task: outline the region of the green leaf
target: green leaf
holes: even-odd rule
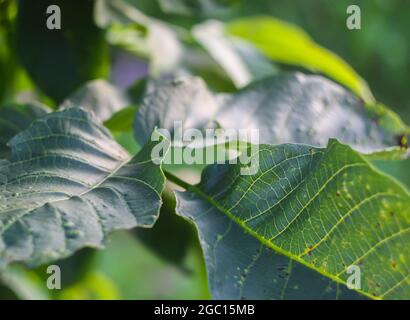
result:
[[[132,130],[133,120],[137,111],[137,107],[135,106],[129,106],[131,107],[124,108],[113,114],[111,118],[104,122],[104,124],[110,131],[125,132],[132,132]]]
[[[159,0],[159,4],[161,8],[165,13],[186,16],[206,17],[225,16],[229,15],[232,11],[232,9],[237,7],[240,5],[240,1],[236,0],[170,0]]]
[[[123,92],[105,80],[99,79],[88,82],[62,102],[59,109],[64,109],[79,106],[89,111],[92,111],[101,121],[105,121],[109,119],[117,112],[129,106],[131,103],[130,99],[125,92]]]
[[[397,145],[397,136],[407,134],[407,128],[392,111],[381,112],[380,107],[365,107],[362,101],[342,87],[323,77],[296,73],[275,76],[255,83],[233,94],[214,94],[208,90],[203,81],[197,78],[183,78],[158,84],[156,88],[151,88],[137,113],[134,124],[135,135],[140,144],[148,141],[155,127],[168,129],[173,134],[174,121],[182,121],[184,129],[191,128],[202,129],[216,127],[227,129],[259,129],[259,143],[277,144],[290,142],[295,143],[304,143],[316,146],[325,146],[328,138],[336,138],[360,151],[367,152],[377,151]]]
[[[122,95],[126,95],[127,100],[130,105],[125,108],[124,107],[119,110],[113,114],[110,118],[105,121],[104,124],[111,132],[127,132],[132,136],[134,116],[137,111],[141,102],[142,98],[150,83],[150,78],[144,78],[139,80],[138,80],[127,89],[126,93],[122,93]],[[135,144],[135,141],[132,137],[132,139]]]
[[[390,158],[387,160],[380,158],[371,162],[374,166],[380,170],[395,178],[402,183],[408,188],[410,188],[410,158],[398,160],[394,161]]]
[[[0,75],[0,103],[9,93],[9,91],[13,90],[13,86],[15,81],[16,65],[13,42],[14,40],[14,35],[13,20],[16,13],[16,5],[13,1],[1,1],[0,4]]]
[[[155,144],[149,142],[133,159],[116,143],[105,128],[91,115],[82,109],[71,108],[60,112],[52,113],[34,122],[29,128],[12,139],[10,145],[12,151],[11,160],[0,162],[0,267],[12,262],[24,262],[30,265],[36,265],[65,257],[83,247],[101,247],[110,231],[121,229],[128,229],[136,226],[143,227],[151,227],[157,219],[161,202],[161,194],[164,187],[164,177],[159,165],[155,164],[151,158],[151,150]]]
[[[95,262],[98,250],[93,249],[89,248],[85,248],[75,252],[73,255],[55,262],[53,264],[59,267],[61,271],[61,287],[66,288],[71,286],[82,281],[91,273],[95,266]],[[48,265],[43,265],[33,270],[38,276],[42,278],[42,283],[46,283],[49,276],[47,272]],[[57,291],[52,291],[49,293],[55,297],[59,296]]]
[[[165,22],[149,17],[127,2],[120,0],[98,0],[96,3],[95,17],[96,21],[99,26],[107,29],[107,39],[110,44],[124,49],[131,53],[150,59],[150,73],[156,76],[174,70],[180,61],[182,54],[182,48],[177,34],[173,27]]]
[[[9,105],[4,107],[0,107],[0,158],[8,158],[10,150],[7,145],[8,141],[13,137],[20,132],[24,130],[37,118],[44,116],[49,110],[44,106],[38,103],[30,103],[26,104],[21,104]]]
[[[313,71],[320,72],[334,79],[350,89],[365,100],[368,103],[375,102],[372,94],[365,81],[342,59],[335,54],[317,44],[300,28],[292,24],[270,17],[258,16],[260,17],[249,17],[236,20],[228,23],[226,27],[228,33],[248,41],[252,43],[267,56],[275,61],[282,63],[301,66]]]
[[[42,91],[59,103],[67,96],[87,81],[98,78],[103,78],[107,76],[109,59],[108,54],[108,48],[104,38],[104,33],[93,23],[94,0],[75,1],[59,0],[38,0],[34,2],[29,0],[21,0],[19,4],[19,9],[17,21],[17,38],[18,52],[22,63],[33,80]],[[50,30],[45,26],[48,16],[46,12],[49,5],[58,5],[61,10],[61,29]]]
[[[245,42],[235,38],[231,37],[224,33],[223,24],[217,21],[208,21],[194,27],[192,31],[194,37],[209,53],[220,65],[230,77],[238,88],[242,87],[255,80],[261,79],[277,72],[276,68],[257,50],[252,46]]]
[[[196,186],[185,186],[188,191],[184,193],[177,192],[177,212],[194,221],[198,229],[207,264],[211,291],[214,298],[261,298],[266,299],[333,298],[356,298],[355,292],[344,287],[349,276],[346,269],[353,264],[361,269],[361,288],[354,290],[367,297],[389,299],[409,299],[410,242],[410,193],[394,180],[380,173],[354,150],[332,139],[326,148],[320,149],[304,145],[287,144],[278,146],[260,145],[253,157],[259,157],[260,168],[256,175],[240,176],[241,165],[212,165],[204,171],[201,183]]]
[[[178,267],[183,271],[190,272],[187,268],[185,259],[194,242],[196,234],[193,226],[186,221],[186,220],[175,214],[175,198],[172,192],[166,189],[162,195],[163,203],[160,213],[160,216],[155,225],[152,229],[135,229],[134,233],[137,238],[152,251],[165,261],[170,263]]]
[[[102,273],[98,272],[92,271],[80,282],[64,290],[59,292],[58,300],[116,300],[120,299],[120,294],[116,285],[112,280]]]
[[[26,269],[20,266],[12,266],[0,274],[0,300],[46,300],[50,299],[50,292],[45,285],[46,281],[33,272]]]
[[[225,71],[221,67],[204,49],[199,46],[194,46],[192,47],[186,47],[185,50],[183,61],[181,68],[188,74],[198,76],[202,78],[206,82],[208,86],[214,90],[218,91],[227,92],[231,92],[237,90],[232,80]]]

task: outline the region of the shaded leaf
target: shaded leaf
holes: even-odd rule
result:
[[[7,145],[8,141],[17,134],[22,131],[26,129],[34,120],[43,116],[50,110],[42,105],[38,103],[29,103],[25,104],[21,104],[9,105],[4,107],[0,107],[0,159],[9,157],[10,150]]]
[[[250,42],[263,52],[267,56],[275,61],[287,64],[299,65],[313,71],[320,72],[334,79],[349,88],[367,102],[375,102],[372,94],[365,81],[342,59],[335,54],[315,43],[304,30],[295,25],[270,17],[265,17],[264,16],[243,18],[229,22],[226,27],[228,33],[237,36]]]
[[[194,27],[192,32],[195,38],[209,53],[220,65],[230,77],[238,88],[248,84],[253,81],[263,78],[276,73],[276,68],[257,50],[247,43],[235,38],[231,37],[224,33],[223,24],[217,21],[208,21]]]
[[[155,225],[152,229],[135,229],[134,233],[138,239],[154,252],[161,258],[181,268],[181,269],[190,272],[184,264],[184,260],[189,250],[192,246],[195,234],[194,230],[190,224],[179,216],[175,214],[175,200],[173,195],[170,191],[170,196],[165,191],[163,194],[163,206],[161,207],[160,216]]]
[[[87,83],[62,102],[59,109],[63,109],[75,107],[81,107],[94,113],[100,121],[105,121],[109,119],[117,112],[129,106],[131,102],[127,94],[123,92],[105,80],[100,79],[98,80],[94,80]]]
[[[356,291],[370,298],[405,299],[410,297],[409,273],[410,257],[409,243],[410,239],[410,194],[398,183],[377,171],[354,150],[332,139],[326,148],[319,149],[304,145],[287,144],[278,146],[260,145],[254,157],[259,156],[260,169],[255,176],[240,176],[241,165],[212,165],[204,171],[201,183],[196,186],[184,186],[189,190],[185,193],[177,192],[177,212],[194,221],[198,229],[206,259],[211,290],[214,298],[236,299],[241,298],[279,299],[358,298]],[[345,287],[349,274],[346,269],[353,264],[360,267],[361,287],[352,291]]]
[[[6,1],[1,1],[0,4],[0,74],[0,101],[2,101],[10,92],[13,88],[17,68],[15,58],[13,42],[15,30],[14,31],[13,21],[16,11],[16,4],[13,2],[8,0]]]
[[[82,281],[86,278],[93,269],[95,265],[95,259],[97,252],[97,250],[90,248],[83,248],[72,255],[68,257],[55,262],[52,264],[59,267],[61,271],[61,287],[66,288]],[[43,283],[46,283],[50,275],[47,271],[48,265],[42,265],[33,271],[41,278]],[[54,297],[58,297],[58,292],[52,290],[50,293]]]
[[[17,261],[35,265],[66,257],[82,247],[102,247],[108,233],[114,230],[152,226],[157,218],[161,202],[161,193],[164,187],[164,178],[160,167],[152,162],[151,153],[154,143],[146,144],[133,159],[115,142],[106,129],[97,122],[95,118],[82,109],[71,108],[60,112],[52,113],[36,121],[26,130],[14,137],[9,144],[12,149],[10,161],[0,162],[0,266]]]
[[[203,81],[197,78],[183,78],[159,84],[148,93],[136,116],[134,126],[136,139],[141,143],[148,141],[155,127],[164,128],[173,133],[174,121],[182,121],[183,129],[192,128],[202,129],[216,127],[227,129],[245,130],[254,129],[259,130],[259,142],[273,144],[289,142],[310,144],[316,146],[325,146],[328,138],[336,138],[362,152],[372,152],[397,145],[397,135],[407,134],[407,128],[394,113],[381,106],[365,107],[362,101],[340,86],[320,76],[305,75],[300,73],[291,73],[272,77],[255,83],[233,94],[214,94],[208,90]]]
[[[105,77],[108,72],[108,47],[104,40],[103,30],[98,29],[93,20],[94,0],[77,1],[57,0],[38,0],[34,2],[29,0],[21,0],[19,4],[19,11],[17,21],[17,40],[19,57],[31,77],[39,88],[58,103],[88,80]],[[62,20],[61,29],[54,29],[50,30],[46,27],[47,15],[47,7],[51,5],[57,5],[61,8]]]

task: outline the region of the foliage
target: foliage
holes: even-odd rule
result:
[[[336,288],[341,284],[345,284],[349,275],[345,267],[358,264],[367,276],[363,278],[360,293],[373,298],[402,298],[405,293],[406,272],[408,257],[403,251],[403,247],[409,240],[408,210],[410,203],[409,192],[395,182],[375,170],[360,155],[335,140],[331,140],[326,148],[318,149],[301,145],[260,145],[259,156],[263,165],[257,175],[241,177],[238,166],[218,165],[208,167],[204,172],[199,186],[187,187],[188,193],[177,193],[178,204],[177,211],[184,216],[191,218],[199,228],[205,252],[213,296],[221,298],[297,299],[308,298],[356,298],[346,287]],[[283,278],[280,270],[288,274]]]
[[[108,67],[107,45],[103,40],[103,32],[97,28],[92,18],[95,3],[91,0],[85,0],[80,11],[77,4],[69,1],[58,1],[42,0],[40,1],[20,1],[17,22],[17,49],[22,63],[31,77],[43,92],[59,102],[84,82],[91,79],[106,76]],[[65,28],[56,31],[45,28],[44,23],[39,17],[43,16],[49,5],[59,5],[64,15]]]
[[[410,215],[409,173],[408,127],[396,111],[407,117],[402,108],[391,109],[378,101],[380,86],[372,93],[364,78],[345,60],[356,64],[358,59],[345,59],[318,43],[300,26],[277,17],[286,14],[289,4],[280,4],[281,14],[268,15],[272,9],[269,1],[256,1],[252,8],[245,1],[125,0],[50,1],[2,0],[0,8],[0,298],[81,299],[158,298],[274,299],[409,299],[410,239],[409,231]],[[182,121],[184,129],[196,128],[204,133],[208,129],[259,130],[259,140],[234,141],[260,165],[254,175],[241,175],[244,164],[216,163],[206,166],[171,162],[176,148],[162,130],[167,129],[174,135],[174,121]],[[62,269],[64,291],[52,292],[45,288],[47,264],[54,262]],[[63,17],[61,30],[50,30],[45,27],[46,9],[51,3],[60,6]],[[348,288],[347,267],[358,264],[362,272],[361,288]],[[154,159],[152,153],[159,143],[166,149]],[[218,145],[226,153],[232,152],[224,145]],[[160,141],[151,141],[154,134]],[[107,245],[108,250],[96,251]]]

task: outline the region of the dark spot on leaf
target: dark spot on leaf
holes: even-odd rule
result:
[[[397,145],[401,147],[402,148],[407,149],[408,147],[408,139],[406,134],[400,134],[402,135],[398,135],[395,137]]]
[[[396,268],[397,264],[395,261],[391,261],[391,264],[392,268]]]

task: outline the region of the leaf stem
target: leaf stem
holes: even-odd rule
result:
[[[163,170],[164,173],[167,179],[172,182],[185,189],[188,190],[192,189],[194,186],[185,181],[182,180],[170,172],[165,170]]]
[[[168,180],[187,190],[188,191],[192,191],[215,207],[218,210],[236,223],[247,233],[255,238],[268,248],[291,259],[296,261],[310,269],[314,270],[324,276],[340,284],[346,285],[346,281],[343,280],[337,276],[320,269],[313,264],[285,250],[262,236],[248,226],[241,220],[236,216],[228,210],[222,206],[211,197],[195,186],[188,183],[175,176],[175,175],[167,171],[163,170],[164,173]],[[374,295],[359,289],[355,290],[365,296],[372,299],[379,299],[381,298]]]

